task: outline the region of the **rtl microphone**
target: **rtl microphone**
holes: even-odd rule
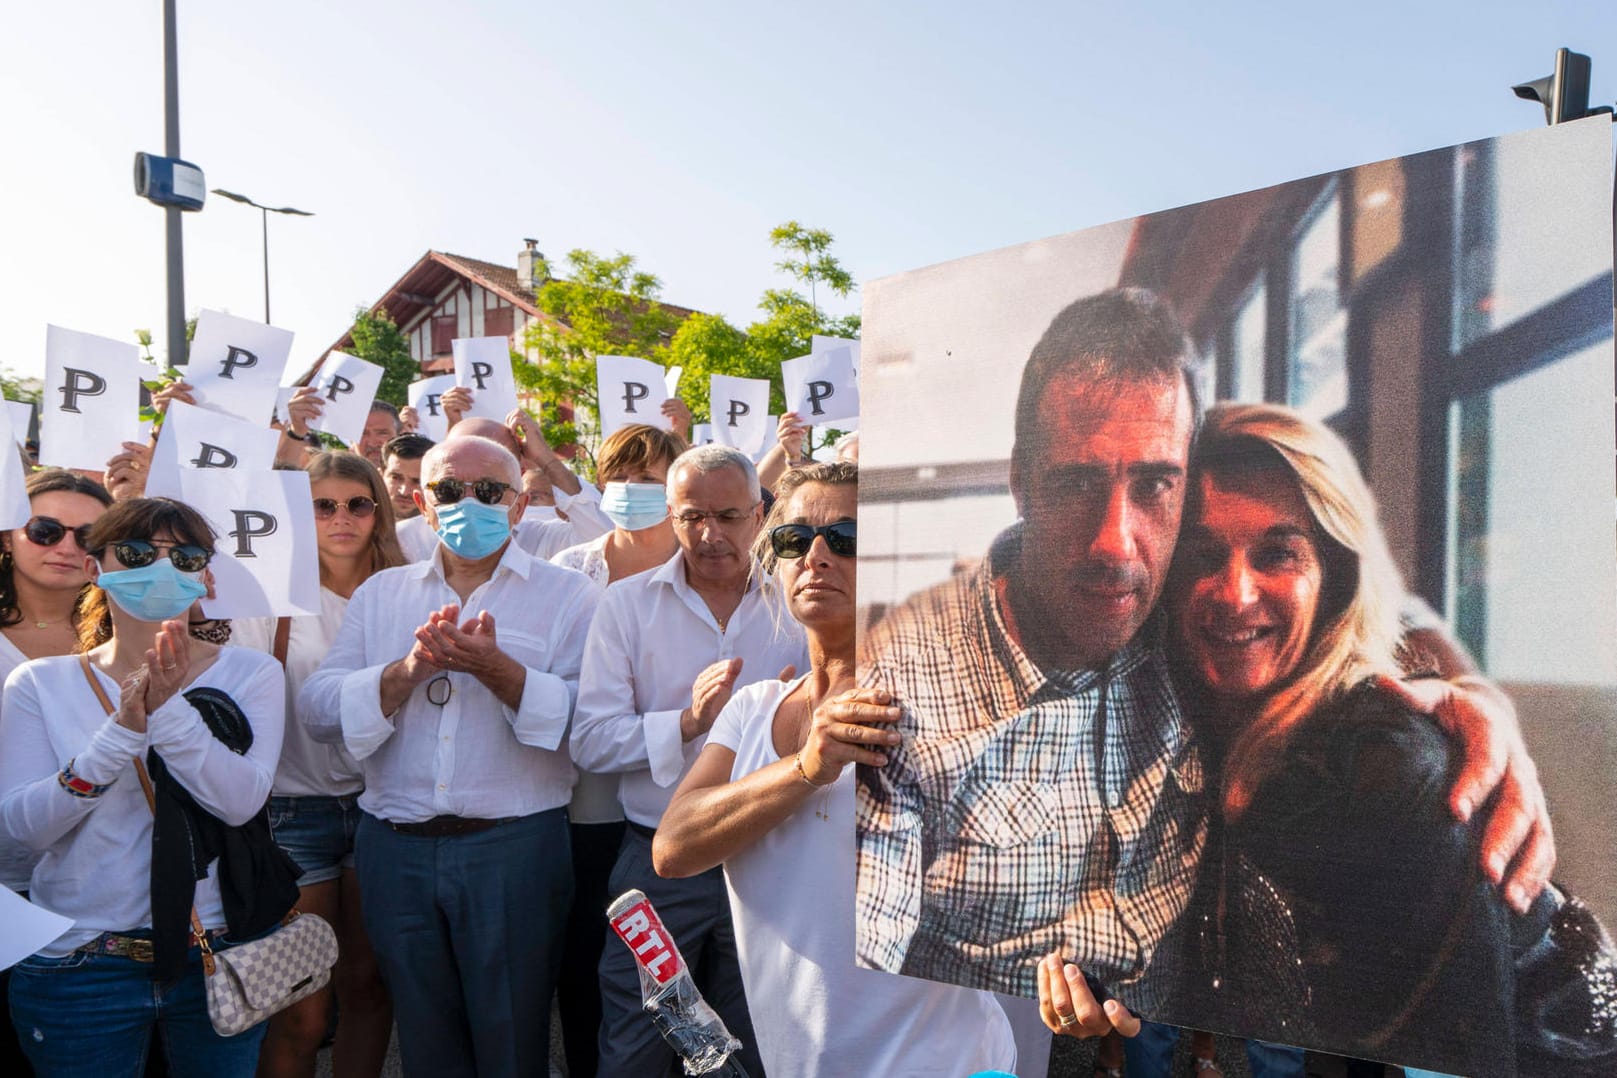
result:
[[[715,1075],[719,1078],[749,1078],[735,1055],[742,1044],[729,1033],[722,1020],[705,1001],[694,982],[674,940],[641,890],[633,889],[618,897],[606,910],[611,927],[633,953],[639,970],[643,1007],[664,1039],[682,1060],[687,1075]]]

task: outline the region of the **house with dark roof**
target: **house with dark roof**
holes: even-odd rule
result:
[[[458,338],[505,335],[518,353],[527,353],[524,333],[530,324],[545,317],[538,310],[534,293],[543,282],[543,258],[534,239],[527,239],[514,268],[430,249],[370,307],[372,314],[384,309],[408,339],[411,354],[425,375],[453,370],[451,342]],[[695,311],[670,304],[659,305],[682,321]],[[326,351],[348,351],[354,344],[347,332]]]

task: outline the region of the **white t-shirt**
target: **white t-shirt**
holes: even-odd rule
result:
[[[40,855],[12,839],[0,829],[0,883],[16,892],[27,891],[33,870],[40,859]],[[4,633],[0,633],[0,684],[16,668],[29,660]]]
[[[349,600],[323,586],[320,590],[321,614],[290,618],[286,665],[287,701],[286,729],[280,761],[274,781],[273,795],[298,797],[313,796],[331,797],[358,794],[364,787],[359,765],[341,744],[327,744],[315,741],[295,715],[296,694],[305,680],[320,666],[340,630]],[[258,617],[233,619],[230,644],[272,654],[277,617]]]
[[[913,1076],[962,1075],[985,1069],[1013,1070],[1016,1053],[1010,1025],[995,998],[984,992],[854,967],[855,871],[854,773],[850,767],[826,791],[812,795],[799,811],[724,863],[748,1007],[765,1067],[771,1078],[840,1078],[851,1075]],[[781,759],[773,748],[772,721],[780,702],[796,684],[767,679],[738,690],[712,727],[706,742],[735,751],[732,781]]]

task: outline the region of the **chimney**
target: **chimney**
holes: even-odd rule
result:
[[[520,286],[530,290],[537,289],[544,281],[542,268],[544,256],[537,246],[538,240],[533,238],[524,238],[526,248],[517,255],[517,278]]]

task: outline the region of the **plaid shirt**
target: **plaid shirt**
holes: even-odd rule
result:
[[[1173,971],[1162,961],[1146,976],[1147,965],[1189,900],[1206,832],[1201,768],[1154,633],[1145,631],[1100,671],[1040,671],[1007,632],[995,593],[995,578],[1014,562],[1019,536],[1015,528],[1001,535],[983,566],[910,599],[864,637],[859,681],[892,691],[905,712],[899,726],[906,738],[883,769],[859,768],[858,957],[862,966],[1025,996],[1036,996],[1036,964],[1046,953],[1061,952],[1136,1008],[1151,1009]]]

